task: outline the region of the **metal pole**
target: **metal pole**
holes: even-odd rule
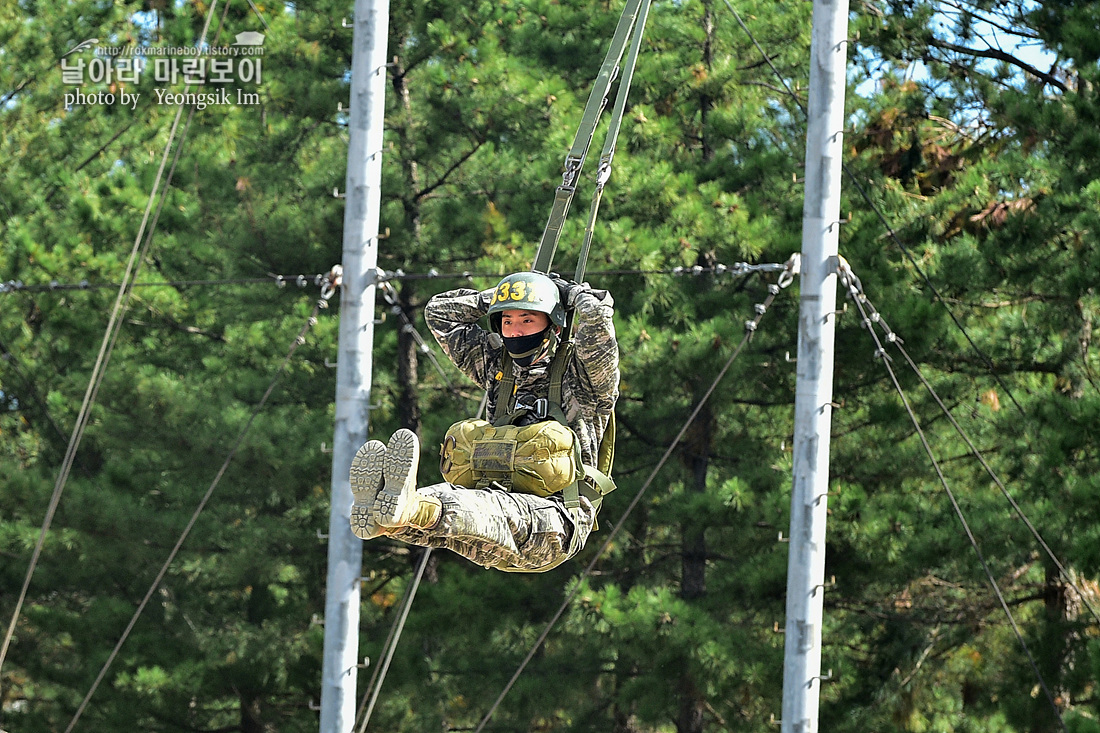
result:
[[[320,733],[349,733],[355,722],[362,543],[350,530],[351,491],[348,477],[353,453],[366,440],[371,395],[373,328],[379,220],[389,0],[355,0],[348,153],[342,263],[343,267],[332,471],[320,721]]]
[[[785,636],[784,679],[781,721],[781,733],[814,733],[818,728],[818,712],[821,681],[821,631],[823,612],[826,525],[832,393],[835,304],[846,70],[848,0],[814,0],[813,10],[801,272],[801,285],[793,455],[793,481],[791,506]]]

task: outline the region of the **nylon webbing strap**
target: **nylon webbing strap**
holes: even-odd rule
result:
[[[494,411],[493,423],[496,423],[511,412],[514,397],[515,385],[515,376],[513,370],[512,360],[506,350],[502,349],[502,376],[498,383],[497,400]]]
[[[627,0],[610,45],[590,94],[574,141],[565,161],[562,184],[557,188],[552,209],[536,254],[532,270],[544,273],[549,273],[567,214],[601,112],[606,104],[608,92],[617,74],[627,41],[635,27],[641,4],[650,0]]]
[[[592,199],[582,247],[573,281],[579,283],[583,282],[596,219],[604,187],[610,176],[612,162],[629,92],[650,6],[650,0],[643,0],[639,9],[634,32],[617,93],[597,171],[595,192]]]
[[[550,383],[548,393],[549,403],[560,407],[562,403],[562,385],[567,362],[572,355],[573,347],[572,341],[568,340],[561,344],[550,366]]]
[[[548,415],[563,424],[567,424],[561,407],[562,401],[562,384],[567,364],[573,352],[572,340],[565,340],[559,346],[553,357],[549,369],[550,382],[548,392]],[[500,424],[503,419],[511,416],[515,409],[515,388],[516,380],[511,356],[506,350],[502,350],[501,378],[498,383],[497,400],[494,410],[493,424]]]

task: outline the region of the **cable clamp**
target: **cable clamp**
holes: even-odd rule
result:
[[[372,285],[379,286],[393,277],[390,273],[381,268],[376,267],[365,272],[365,286],[370,286]]]
[[[342,280],[343,270],[341,264],[335,264],[327,274],[321,276],[321,295],[322,301],[327,302],[342,285]]]
[[[846,259],[842,255],[837,255],[837,265],[836,269],[841,281],[849,291],[849,296],[857,299],[864,293],[860,279],[854,273]]]
[[[612,164],[611,155],[601,157],[598,165],[596,177],[596,185],[597,189],[602,190],[605,186],[610,177],[612,170]]]
[[[792,284],[795,276],[800,273],[801,261],[801,254],[798,252],[794,252],[784,265],[784,270],[780,275],[777,283],[780,288],[785,288]]]
[[[402,312],[397,300],[397,293],[391,282],[387,280],[379,283],[378,287],[384,299],[392,308],[392,312],[396,314]]]
[[[570,156],[565,159],[562,181],[560,188],[571,192],[575,190],[577,180],[580,174],[583,163],[583,159],[576,157]]]

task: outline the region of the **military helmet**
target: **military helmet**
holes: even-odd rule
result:
[[[547,314],[552,324],[561,327],[565,326],[566,312],[561,300],[557,286],[548,276],[534,271],[515,273],[504,277],[497,286],[493,294],[488,313],[492,330],[499,333],[502,313],[509,310],[528,310]]]

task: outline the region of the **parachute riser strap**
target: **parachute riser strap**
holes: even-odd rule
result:
[[[531,269],[538,272],[549,273],[565,219],[582,170],[584,161],[593,138],[599,117],[605,105],[610,87],[618,73],[626,42],[635,26],[642,0],[628,0],[616,28],[612,41],[592,89],[573,143],[565,162],[562,184],[556,190],[554,203]]]
[[[650,0],[643,0],[639,10],[629,52],[623,66],[624,70],[618,89],[596,175],[596,187],[592,199],[582,247],[579,256],[573,282],[583,283],[595,225],[604,187],[609,179],[618,136],[622,121],[650,7]]]

